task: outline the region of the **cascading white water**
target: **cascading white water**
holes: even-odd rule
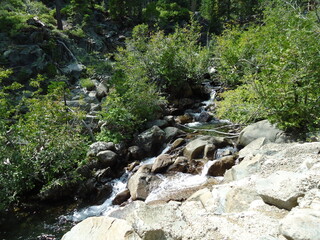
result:
[[[89,217],[94,216],[106,215],[120,206],[115,205],[112,205],[112,200],[114,199],[116,195],[125,190],[127,186],[127,182],[130,176],[130,173],[126,172],[121,176],[121,177],[110,182],[113,188],[113,191],[111,195],[103,204],[87,207],[80,210],[76,210],[72,215],[66,217],[67,220],[72,220],[70,221],[78,222],[83,220]],[[146,159],[140,163],[140,165],[153,164],[156,158],[157,157],[152,157]],[[170,148],[170,145],[167,145],[164,149],[160,154],[164,154],[168,152]]]
[[[117,194],[125,190],[126,189],[127,181],[129,176],[129,172],[125,172],[121,177],[110,182],[113,188],[113,191],[111,195],[104,203],[100,205],[92,206],[82,209],[78,211],[76,210],[72,215],[67,217],[67,219],[72,221],[77,222],[81,221],[89,217],[94,216],[104,215],[105,212],[109,212],[118,207],[113,205],[112,206],[112,201]]]

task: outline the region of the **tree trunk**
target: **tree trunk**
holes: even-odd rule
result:
[[[55,0],[56,6],[56,13],[57,27],[59,30],[63,30],[63,25],[61,15],[61,0]]]

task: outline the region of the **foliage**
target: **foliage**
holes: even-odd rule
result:
[[[218,39],[217,55],[220,59],[218,69],[223,82],[234,85],[240,84],[244,84],[248,85],[247,91],[253,92],[257,99],[252,101],[263,108],[266,112],[268,119],[279,124],[280,127],[290,130],[298,129],[303,131],[307,131],[319,127],[320,110],[319,107],[320,84],[319,80],[320,76],[320,60],[318,40],[319,32],[319,26],[314,12],[302,12],[298,6],[278,1],[276,7],[268,8],[265,12],[264,24],[259,26],[254,26],[245,31],[231,30]],[[231,95],[226,98],[232,98]]]
[[[169,27],[168,26],[169,24],[174,25],[184,20],[188,22],[190,16],[189,12],[190,11],[186,8],[181,7],[177,2],[168,3],[165,1],[159,1],[155,2],[150,2],[143,10],[143,17],[144,21],[150,22],[157,25],[161,28]]]
[[[259,9],[260,3],[265,1],[253,0],[246,0],[242,1],[234,0],[202,0],[201,2],[200,11],[202,16],[209,21],[210,31],[217,33],[221,33],[224,28],[224,25],[229,24],[238,23],[243,24],[247,23],[252,20],[260,13]]]
[[[19,33],[22,28],[31,27],[27,25],[27,20],[31,18],[36,16],[42,21],[46,24],[50,26],[54,25],[55,21],[52,12],[45,5],[40,2],[36,1],[9,0],[3,0],[0,5],[0,26],[1,32],[6,32],[13,36]]]
[[[82,162],[85,156],[86,139],[80,135],[81,131],[80,120],[82,116],[74,111],[68,111],[64,105],[62,100],[64,89],[63,83],[55,82],[50,85],[48,95],[41,95],[40,83],[44,80],[40,75],[37,79],[32,80],[30,84],[39,90],[32,92],[26,92],[18,105],[15,98],[11,100],[9,96],[13,96],[12,91],[21,87],[16,84],[1,88],[0,101],[0,110],[1,114],[0,121],[1,126],[0,131],[0,199],[3,207],[16,200],[28,191],[39,191],[47,187],[57,179],[63,178],[68,179],[72,179],[76,177],[74,169]]]
[[[223,92],[220,96],[225,100],[217,102],[217,110],[216,114],[218,118],[223,119],[228,119],[231,121],[243,124],[247,124],[248,122],[252,122],[262,118],[266,117],[266,111],[259,104],[257,100],[256,92],[250,89],[251,85],[243,85],[235,89]]]
[[[149,81],[156,84],[160,90],[165,90],[171,93],[176,92],[180,88],[181,84],[199,82],[203,77],[211,63],[210,60],[211,56],[209,48],[200,46],[198,42],[200,35],[200,29],[196,22],[183,28],[176,28],[175,32],[166,36],[163,31],[154,32],[149,34],[146,25],[140,25],[134,28],[133,32],[133,36],[131,40],[127,41],[127,49],[119,49],[119,53],[115,58],[121,64],[117,67],[127,75],[132,75],[136,74],[148,77]]]
[[[90,89],[94,88],[95,86],[94,82],[89,78],[82,78],[81,80],[80,78],[80,83],[81,87],[85,88]]]

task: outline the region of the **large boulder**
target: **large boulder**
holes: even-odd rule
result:
[[[210,137],[200,137],[196,139],[189,142],[186,146],[183,153],[185,157],[187,157],[189,160],[199,158],[203,158],[204,156],[204,150],[206,146],[207,145],[211,144],[212,146],[213,139]]]
[[[162,148],[164,143],[165,143],[165,132],[162,130],[157,126],[153,126],[152,128],[148,129],[137,136],[135,140],[135,145],[139,146],[142,150],[143,149],[148,156],[153,156],[157,154],[161,149]]]
[[[111,142],[105,142],[99,141],[94,143],[89,146],[89,151],[87,152],[87,156],[96,156],[99,152],[108,150],[115,151],[115,144]]]
[[[151,191],[157,186],[158,181],[158,177],[152,174],[151,173],[151,169],[152,165],[144,165],[139,168],[139,170],[133,175],[132,175],[128,181],[128,189],[129,189],[132,200],[145,200],[148,196]]]
[[[299,203],[299,207],[295,208],[281,221],[280,226],[280,231],[287,239],[294,240],[320,240],[320,189],[314,189],[309,192],[306,195]]]
[[[62,240],[141,240],[141,239],[130,224],[125,220],[108,217],[92,217],[88,218],[75,226],[67,233],[63,236]]]
[[[111,167],[111,168],[115,166],[118,160],[118,155],[112,151],[108,150],[100,152],[97,155],[98,158],[99,168],[104,168]]]
[[[298,205],[297,199],[305,194],[304,193],[302,186],[303,179],[305,178],[304,175],[298,173],[282,171],[278,171],[267,178],[258,180],[256,185],[258,194],[266,203],[274,205],[280,208],[283,208],[289,210]]]
[[[175,127],[166,127],[164,130],[165,134],[166,142],[169,142],[173,140],[179,136],[184,135],[185,133],[185,132]]]
[[[232,155],[230,156],[226,156],[219,159],[215,161],[214,162],[209,168],[207,174],[210,176],[223,176],[226,171],[227,170],[231,168],[235,163],[235,159],[236,161],[237,157],[236,155]]]
[[[248,126],[241,131],[239,138],[238,144],[241,146],[245,146],[249,144],[251,142],[258,138],[264,137],[267,142],[283,143],[289,140],[288,138],[283,131],[279,129],[274,125],[273,125],[267,120],[263,120],[258,122],[257,122]]]
[[[173,157],[168,154],[163,154],[158,156],[153,164],[151,171],[151,172],[156,173],[160,173],[165,171],[174,161]]]

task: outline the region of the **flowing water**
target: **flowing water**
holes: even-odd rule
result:
[[[116,195],[126,189],[127,182],[132,173],[126,172],[118,179],[114,179],[111,183],[113,191],[110,197],[101,205],[89,206],[81,209],[77,209],[73,206],[67,205],[69,207],[44,207],[42,211],[41,208],[36,210],[18,214],[14,213],[8,213],[0,219],[0,240],[27,240],[46,239],[38,237],[46,234],[50,237],[52,234],[52,240],[57,240],[61,238],[64,233],[70,229],[72,225],[89,217],[94,216],[108,215],[112,211],[120,207],[118,206],[113,206],[112,201]],[[209,168],[216,160],[206,162],[200,175],[194,175],[183,173],[177,173],[169,175],[156,174],[160,180],[157,188],[152,191],[147,198],[146,202],[155,201],[161,199],[166,195],[182,190],[196,187],[204,184],[209,179],[206,175]],[[228,130],[227,126],[231,123],[227,121],[215,120],[205,123],[198,121],[200,114],[208,110],[214,103],[217,93],[214,87],[209,100],[203,102],[200,108],[190,113],[197,121],[189,123],[184,125],[185,128],[200,133],[210,134],[212,129],[215,135],[223,133]],[[233,147],[225,147],[227,148],[217,150],[214,158],[217,158],[234,153],[236,149]],[[144,159],[139,165],[154,164],[156,157]],[[168,144],[161,154],[167,153],[171,147]]]

